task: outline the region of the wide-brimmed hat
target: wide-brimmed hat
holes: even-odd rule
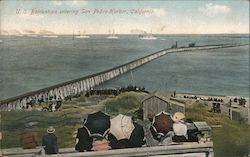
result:
[[[178,122],[184,119],[185,117],[185,115],[181,112],[177,112],[172,116],[172,120],[175,122]]]
[[[55,128],[53,126],[49,126],[47,130],[47,133],[54,133],[55,132]]]

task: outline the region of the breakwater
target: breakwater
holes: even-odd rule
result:
[[[160,57],[169,53],[181,52],[188,51],[203,50],[223,48],[229,47],[242,46],[242,44],[222,44],[218,45],[208,45],[191,47],[175,48],[171,48],[162,50],[151,54],[130,62],[113,68],[108,70],[84,77],[70,81],[62,83],[42,89],[34,91],[18,96],[4,100],[0,101],[0,109],[9,111],[10,110],[14,110],[25,109],[29,105],[33,103],[53,101],[59,100],[63,100],[69,97],[80,94],[80,93],[85,92],[93,87],[127,72],[149,62]]]

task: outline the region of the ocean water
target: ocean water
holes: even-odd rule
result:
[[[175,91],[183,93],[189,93],[213,95],[238,96],[244,96],[249,97],[249,46],[241,47],[226,49],[222,49],[203,51],[199,51],[180,53],[166,55],[124,75],[107,82],[97,88],[115,87],[133,85],[142,86],[151,91],[157,90],[162,91],[169,91],[167,92]]]
[[[0,36],[4,43],[0,43],[0,100],[8,98],[63,82],[92,74],[126,63],[130,61],[171,46],[177,41],[179,46],[186,46],[190,43],[195,41],[197,45],[226,43],[249,43],[249,35],[158,35],[158,40],[140,40],[137,36],[127,35],[120,35],[118,40],[106,39],[104,35],[95,35],[88,39],[76,39],[72,40],[72,36],[58,36],[58,38],[30,37],[25,36],[21,37],[11,36]],[[146,87],[149,90],[156,90],[184,92],[203,94],[245,96],[249,96],[249,46],[213,50],[171,54],[164,56],[134,70],[130,73],[125,74],[107,82],[97,88],[126,86],[133,84]]]

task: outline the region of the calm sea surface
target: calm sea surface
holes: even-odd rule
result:
[[[88,39],[78,39],[72,40],[72,36],[58,36],[58,38],[30,37],[0,36],[4,43],[0,43],[0,100],[19,95],[30,91],[39,89],[70,80],[105,70],[125,63],[162,49],[168,48],[177,41],[179,46],[186,46],[192,42],[196,42],[197,45],[227,43],[249,43],[249,39],[248,35],[159,35],[157,40],[140,40],[137,36],[121,35],[119,39],[115,40],[107,39],[103,36],[92,36]],[[134,84],[139,86],[143,86],[150,90],[155,90],[184,92],[202,94],[224,95],[249,96],[249,46],[242,46],[242,47],[190,52],[171,54],[162,57],[132,71],[107,82],[97,88],[126,86]]]

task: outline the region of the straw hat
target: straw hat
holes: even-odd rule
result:
[[[184,119],[185,117],[185,115],[184,114],[180,112],[176,112],[173,116],[172,119],[174,122],[178,122]]]
[[[47,130],[47,133],[54,133],[55,132],[55,128],[53,126],[49,126]]]

